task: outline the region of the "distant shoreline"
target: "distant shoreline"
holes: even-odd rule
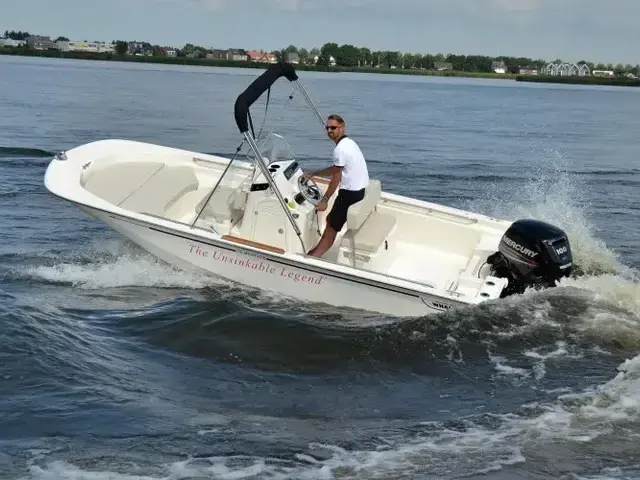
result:
[[[515,79],[518,82],[549,83],[579,85],[591,85],[614,86],[640,87],[640,79],[636,79],[624,77],[584,76],[556,76],[534,75],[517,75]]]
[[[199,59],[180,57],[120,55],[105,53],[83,52],[61,52],[56,50],[42,51],[30,50],[20,47],[5,47],[0,49],[0,55],[7,55],[37,57],[107,61],[178,65],[239,68],[252,68],[265,69],[269,64],[246,61]],[[336,72],[335,73],[345,72],[391,74],[422,76],[454,77],[487,78],[511,80],[515,78],[516,74],[502,74],[479,72],[470,72],[449,70],[441,71],[435,70],[378,68],[307,65],[303,64],[298,64],[294,67],[299,71]]]
[[[557,76],[535,75],[505,74],[449,70],[403,69],[360,67],[324,66],[299,64],[294,67],[299,71],[332,72],[336,73],[345,72],[422,76],[480,78],[506,80],[514,80],[518,82],[546,83],[584,85],[621,86],[640,86],[640,79],[632,79],[625,77],[575,76]],[[89,60],[158,64],[215,67],[265,69],[269,64],[246,61],[203,59],[180,57],[120,55],[105,53],[83,52],[62,52],[55,50],[44,51],[30,50],[20,47],[5,47],[0,49],[0,55]]]

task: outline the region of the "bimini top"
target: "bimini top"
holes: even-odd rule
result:
[[[292,64],[284,62],[280,62],[269,66],[265,72],[257,78],[237,97],[234,108],[234,114],[236,123],[241,133],[246,133],[249,129],[249,109],[254,102],[277,81],[280,77],[284,77],[291,82],[298,81],[298,76]]]

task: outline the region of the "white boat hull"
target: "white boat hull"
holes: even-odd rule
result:
[[[199,269],[240,284],[308,302],[316,302],[398,316],[421,316],[496,299],[521,291],[541,278],[546,284],[571,270],[571,256],[567,236],[555,227],[535,221],[511,222],[383,191],[381,181],[371,178],[361,200],[349,207],[346,223],[330,249],[319,258],[307,254],[318,241],[338,191],[330,193],[327,210],[314,208],[329,188],[329,179],[308,180],[284,137],[274,133],[260,146],[249,132],[248,107],[282,75],[295,83],[320,121],[324,123],[289,64],[271,66],[237,98],[234,113],[236,122],[251,150],[246,161],[134,141],[113,139],[87,143],[56,156],[46,170],[44,182],[50,192],[77,205],[141,247],[170,264],[186,269]]]
[[[359,309],[394,316],[421,316],[441,312],[465,304],[443,300],[439,297],[399,288],[354,277],[350,278],[336,273],[297,266],[283,258],[260,254],[238,247],[214,243],[209,239],[170,232],[129,219],[122,218],[84,206],[83,210],[155,256],[171,265],[187,270],[202,270],[219,277],[247,286],[303,301],[328,304],[351,309]]]

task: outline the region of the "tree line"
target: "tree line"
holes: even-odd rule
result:
[[[333,58],[336,65],[346,67],[398,68],[405,69],[435,69],[446,64],[447,68],[457,71],[485,73],[492,72],[493,62],[504,62],[507,72],[516,74],[523,68],[540,69],[549,63],[566,63],[560,59],[556,59],[551,62],[542,58],[534,59],[526,57],[471,55],[445,54],[404,53],[399,51],[378,51],[349,44],[326,43],[319,49],[308,50],[291,45],[274,53],[280,58],[285,58],[291,54],[297,54],[301,62],[305,63],[318,57],[318,64],[328,66]],[[611,70],[619,74],[630,73],[640,74],[640,65],[632,65],[595,63],[580,59],[576,64],[587,64],[591,70]]]
[[[489,73],[493,71],[493,62],[503,61],[507,72],[517,74],[521,68],[540,69],[550,62],[541,58],[535,59],[525,57],[473,55],[408,53],[397,51],[374,50],[349,44],[339,45],[330,41],[319,48],[308,49],[292,45],[270,52],[280,60],[286,60],[296,54],[300,62],[307,64],[314,63],[327,67],[333,65],[350,68],[386,68],[435,70],[441,68],[457,71],[476,73]],[[603,63],[597,63],[581,60],[577,64],[587,64],[591,70],[611,70],[620,75],[628,73],[640,74],[640,65]],[[188,56],[204,58],[210,49],[189,43],[182,48],[176,49],[178,56]],[[4,37],[16,40],[26,40],[31,34],[25,31],[5,31]],[[116,54],[123,55],[127,53],[130,42],[119,40],[114,42]],[[163,47],[150,44],[149,48],[154,56],[164,55]],[[565,63],[560,59],[556,59],[552,63]],[[68,40],[65,36],[56,40]]]
[[[5,30],[4,37],[6,39],[10,39],[14,40],[23,41],[27,39],[28,37],[32,36],[29,32],[17,31],[12,30],[12,31]]]

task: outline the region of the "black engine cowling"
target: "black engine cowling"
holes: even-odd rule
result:
[[[501,297],[524,292],[528,287],[541,288],[553,287],[560,278],[570,275],[572,268],[572,255],[569,240],[564,231],[555,226],[541,221],[525,219],[514,222],[504,234],[499,244],[498,251],[487,258],[487,262],[491,267],[492,275],[508,279],[509,283],[502,293]]]

